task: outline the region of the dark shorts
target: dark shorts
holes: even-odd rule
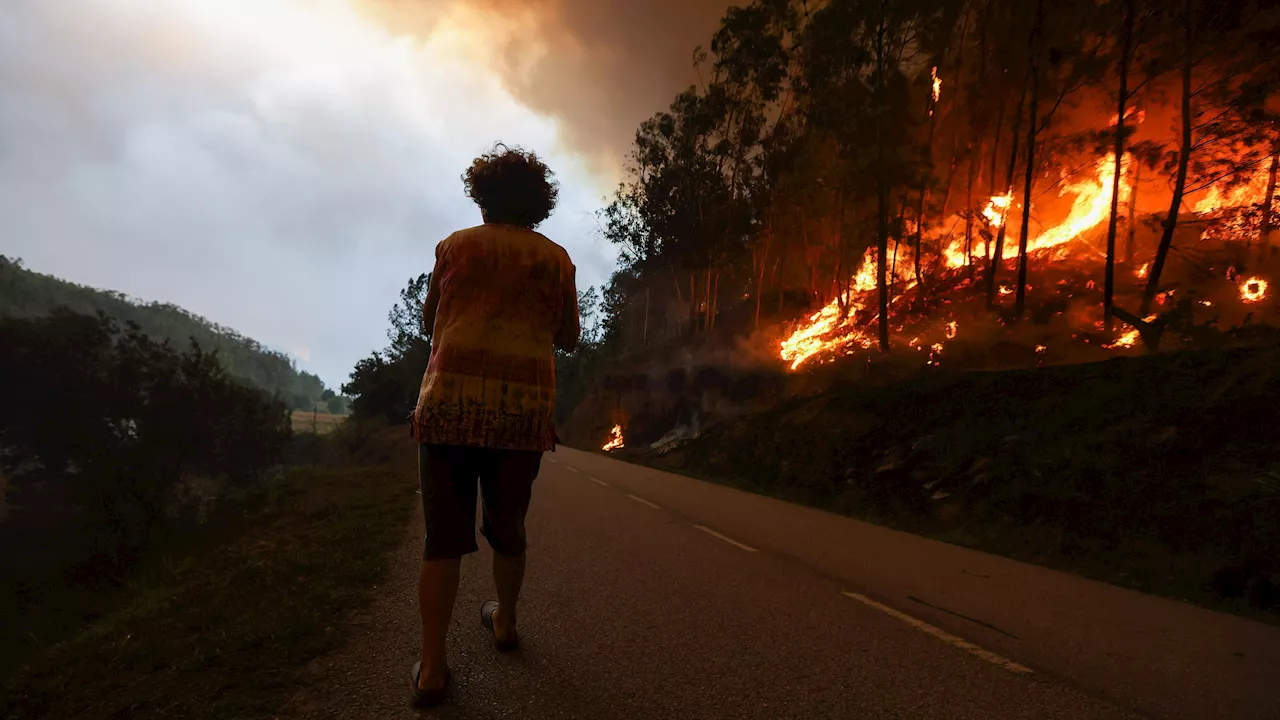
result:
[[[521,556],[526,548],[525,518],[530,502],[532,484],[539,471],[542,453],[455,446],[419,444],[419,471],[425,526],[423,560],[456,558],[476,551],[475,522],[478,483],[482,500],[483,516],[481,531],[494,551],[505,556]]]

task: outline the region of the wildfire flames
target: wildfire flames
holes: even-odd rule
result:
[[[847,311],[842,311],[840,300],[833,300],[810,317],[807,325],[797,330],[787,339],[781,342],[781,358],[790,362],[793,370],[814,355],[831,348],[842,347],[855,343],[865,349],[874,345],[874,338],[854,323],[864,311],[864,304],[868,301],[863,296],[877,289],[875,253],[870,249],[865,255],[852,287],[845,297]]]
[[[1012,193],[993,197],[984,210],[983,214],[988,220],[993,228],[999,228],[1003,223],[1012,199]]]
[[[1266,295],[1268,284],[1266,280],[1256,277],[1252,277],[1240,284],[1240,292],[1241,298],[1244,302],[1251,303],[1257,302],[1263,299]]]
[[[876,290],[876,258],[873,250],[868,250],[849,290],[809,317],[808,321],[780,343],[780,355],[793,370],[819,353],[855,348],[870,349],[876,342],[874,335],[868,328],[867,308],[873,305],[871,293]],[[1104,221],[1110,213],[1110,193],[1114,180],[1115,164],[1113,159],[1104,157],[1097,162],[1095,176],[1073,183],[1065,183],[1059,194],[1071,192],[1076,194],[1070,213],[1064,221],[1028,241],[1028,253],[1045,251],[1065,244]],[[1012,201],[1012,192],[991,198],[983,213],[993,228],[1004,223]],[[965,265],[964,239],[958,239],[943,251],[943,256],[949,268],[959,268]],[[904,293],[914,287],[915,280],[895,273],[891,279]],[[1121,202],[1127,200],[1130,189],[1124,173],[1121,184]],[[1005,258],[1016,258],[1019,253],[1018,243],[1012,241]],[[974,248],[978,255],[985,256],[987,252],[984,242]],[[1001,286],[1000,295],[1013,294],[1013,289]],[[897,266],[905,270],[911,262],[904,262]],[[895,256],[902,250],[907,248],[894,248]],[[1122,164],[1122,170],[1127,170],[1127,162]]]
[[[937,68],[936,66],[931,69],[932,85],[932,99],[934,106],[938,103],[940,95],[940,90],[943,82],[937,73]],[[930,108],[930,115],[934,111]]]
[[[1109,349],[1118,347],[1123,348],[1133,347],[1140,336],[1139,330],[1135,328],[1126,332],[1116,339],[1114,343],[1108,344],[1102,346]]]
[[[849,289],[814,313],[780,344],[780,354],[793,370],[813,357],[825,354],[829,361],[839,354],[849,354],[876,346],[877,291],[875,250],[867,251]],[[1104,155],[1093,163],[1093,173],[1072,181],[1064,175],[1058,196],[1073,195],[1070,210],[1061,222],[1032,233],[1027,242],[1027,252],[1048,261],[1067,257],[1071,243],[1108,221],[1117,166],[1113,155]],[[887,273],[894,313],[890,328],[895,333],[906,324],[898,308],[911,308],[913,300],[906,296],[916,286],[915,276],[905,269],[913,266],[912,248],[891,239],[892,268]],[[1228,189],[1212,188],[1207,197],[1194,207],[1198,214],[1217,212],[1240,205],[1260,203],[1266,191],[1267,172],[1261,170],[1247,183]],[[981,212],[987,228],[982,237],[973,234],[969,252],[983,263],[993,254],[985,242],[1008,220],[1009,210],[1015,206],[1013,192],[991,197]],[[944,239],[940,260],[948,270],[962,269],[972,261],[966,257],[965,238]],[[1247,303],[1257,303],[1266,296],[1267,280],[1253,276],[1239,285],[1240,299]],[[1126,153],[1121,161],[1118,205],[1127,205],[1132,191],[1132,157]],[[1017,259],[1020,251],[1018,233],[1021,228],[1008,227],[1001,256],[1007,261]],[[917,336],[909,345],[919,350],[930,349],[928,365],[937,365],[943,348]],[[1103,348],[1133,348],[1141,336],[1137,329],[1129,329]],[[1229,216],[1219,215],[1216,227],[1238,235],[1243,226]],[[1134,278],[1146,279],[1152,270],[1150,261],[1133,269]],[[958,333],[958,323],[952,319],[945,324],[945,339],[955,339]],[[1013,295],[1014,288],[999,285],[999,295]],[[933,69],[935,102],[941,83]],[[1099,284],[1091,280],[1086,283],[1087,290],[1095,291]],[[1099,251],[1081,244],[1080,248],[1095,256]],[[1141,123],[1144,114],[1139,111],[1135,119]],[[1043,345],[1036,347],[1037,353],[1044,353]],[[1160,298],[1168,300],[1171,290]]]
[[[1230,188],[1221,187],[1216,184],[1210,188],[1205,197],[1194,206],[1193,211],[1198,214],[1204,214],[1216,212],[1226,208],[1252,205],[1262,202],[1265,195],[1269,177],[1268,168],[1260,168],[1247,182]]]
[[[621,425],[615,425],[611,431],[611,439],[602,446],[602,450],[609,451],[624,447],[624,440]]]
[[[1074,193],[1075,198],[1069,214],[1063,222],[1042,232],[1037,236],[1028,239],[1027,247],[1028,253],[1037,253],[1062,246],[1100,224],[1110,216],[1111,192],[1115,177],[1115,165],[1113,157],[1104,157],[1097,161],[1095,176],[1073,183],[1064,183],[1059,194]],[[1005,220],[1011,201],[1011,195],[994,196],[983,213],[993,225],[997,229]],[[952,242],[945,253],[950,267],[961,267],[965,264],[963,238]],[[1131,189],[1128,179],[1128,169],[1132,157],[1126,154],[1123,160],[1119,203],[1127,202]],[[1018,243],[1006,238],[1007,246],[1002,254],[1006,258],[1016,258],[1020,251]],[[984,242],[978,245],[980,255],[988,255]]]

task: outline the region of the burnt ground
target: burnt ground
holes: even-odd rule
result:
[[[886,385],[851,381],[729,421],[665,452],[624,449],[621,458],[863,518],[885,525],[1142,590],[1280,623],[1280,425],[1280,347],[1194,351],[1020,370],[928,374]]]

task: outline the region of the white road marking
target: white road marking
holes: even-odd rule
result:
[[[609,486],[609,483],[601,480],[593,476],[589,476],[589,479],[603,486]]]
[[[841,594],[900,620],[947,643],[964,650],[988,662],[1018,674],[1032,674],[1032,670],[997,654],[944,631],[923,621],[877,602],[863,595],[846,591]]]
[[[757,552],[757,549],[744,544],[737,541],[716,531],[701,525],[695,525],[696,528],[721,540],[749,552]]]
[[[632,494],[628,494],[628,498],[629,497],[641,503],[649,506],[655,509],[661,509],[660,506],[650,501]]]
[[[416,491],[415,490],[416,494],[417,494],[421,495],[422,493],[420,489]]]
[[[572,466],[566,465],[565,466],[566,469],[572,472],[578,473],[580,471],[579,470]]]

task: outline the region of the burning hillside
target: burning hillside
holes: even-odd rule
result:
[[[899,342],[925,357],[925,365],[939,366],[949,343],[962,334],[961,328],[991,323],[985,310],[984,279],[1001,227],[1004,231],[997,305],[1013,294],[1020,248],[1016,227],[1009,227],[1010,211],[1021,210],[1012,193],[991,197],[973,223],[970,239],[933,238],[922,245],[922,265],[935,269],[923,287],[915,278],[913,250],[905,241],[891,242],[888,270],[890,325]],[[1054,346],[1085,345],[1118,351],[1139,346],[1140,329],[1120,323],[1107,335],[1099,311],[1079,310],[1088,305],[1100,308],[1105,252],[1096,246],[1109,217],[1115,168],[1113,159],[1105,157],[1093,163],[1093,173],[1081,178],[1063,177],[1059,196],[1071,199],[1064,219],[1034,232],[1028,239],[1028,313],[1068,318],[1056,328],[1069,336],[1052,338]],[[1228,189],[1213,188],[1196,206],[1196,217],[1205,227],[1197,250],[1206,264],[1228,264],[1227,272],[1193,279],[1186,291],[1171,289],[1155,298],[1161,311],[1144,317],[1146,323],[1158,322],[1161,312],[1171,311],[1179,291],[1200,296],[1198,308],[1235,309],[1266,304],[1268,280],[1260,275],[1237,281],[1230,265],[1234,247],[1256,240],[1258,226],[1240,221],[1262,203],[1267,188],[1265,172],[1248,183]],[[798,324],[779,345],[779,356],[794,370],[808,362],[822,362],[876,347],[878,314],[876,249],[868,249],[847,291]],[[1117,295],[1136,304],[1152,267],[1148,261],[1130,267]],[[1128,204],[1133,187],[1129,171],[1131,158],[1126,155],[1119,186],[1121,207]],[[1035,354],[1042,359],[1049,347],[1034,341]],[[956,215],[944,227],[961,227],[966,219]],[[997,314],[996,323],[1007,332],[1013,329]],[[1224,286],[1238,284],[1238,292],[1223,292]],[[942,250],[928,257],[928,245]],[[1044,340],[1043,329],[1032,331]]]

